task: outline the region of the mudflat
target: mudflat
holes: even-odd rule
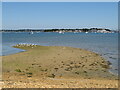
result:
[[[107,70],[111,67],[109,65],[110,63],[108,62],[98,54],[97,54],[93,52],[78,48],[59,46],[49,46],[29,45],[17,45],[13,47],[16,48],[27,50],[24,52],[22,52],[11,55],[6,56],[2,56],[3,64],[3,82],[2,87],[5,88],[117,88],[118,86],[118,77],[112,74]]]

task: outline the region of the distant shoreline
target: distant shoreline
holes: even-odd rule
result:
[[[83,32],[89,32],[102,33],[116,33],[119,31],[107,29],[101,28],[93,28],[87,29],[89,28],[84,28],[82,29],[25,29],[11,30],[0,30],[0,32],[57,32],[61,33],[68,32],[76,32],[74,33]]]

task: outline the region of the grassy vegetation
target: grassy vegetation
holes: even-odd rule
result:
[[[80,77],[87,78],[107,78],[112,79],[116,78],[116,77],[108,72],[109,64],[99,55],[95,53],[85,50],[77,48],[66,47],[56,46],[24,46],[20,45],[22,46],[15,46],[13,47],[18,48],[26,50],[25,52],[18,53],[13,55],[3,56],[3,71],[5,72],[9,71],[14,73],[18,72],[22,72],[23,73],[29,77],[35,77],[33,76],[44,77],[49,77],[53,78],[62,77],[67,77],[82,78]]]
[[[21,70],[19,69],[15,69],[16,72],[21,72]]]

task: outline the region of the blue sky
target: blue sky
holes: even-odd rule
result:
[[[118,27],[118,3],[116,2],[4,2],[2,5],[2,19],[3,29],[16,29],[31,28],[38,29],[38,28],[42,29],[47,28],[86,28],[97,27],[104,28],[117,29]]]

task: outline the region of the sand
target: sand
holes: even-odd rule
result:
[[[117,88],[118,86],[118,81],[117,76],[116,76],[112,74],[107,70],[111,67],[109,65],[110,63],[108,62],[98,54],[97,54],[93,52],[82,49],[69,47],[59,46],[50,46],[26,45],[17,45],[13,47],[16,48],[27,50],[24,52],[22,52],[11,55],[6,56],[2,56],[3,60],[3,82],[2,87],[5,88]]]

